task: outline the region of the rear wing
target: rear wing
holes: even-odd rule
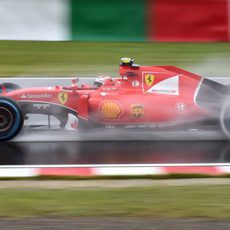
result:
[[[166,70],[180,74],[182,74],[186,75],[195,79],[199,78],[197,79],[199,79],[203,76],[201,76],[197,74],[192,73],[183,69],[173,66],[157,66],[165,69],[166,69]]]

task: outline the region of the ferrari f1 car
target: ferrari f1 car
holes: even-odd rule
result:
[[[111,126],[115,127],[140,126],[145,126],[154,127],[168,124],[178,126],[182,124],[198,124],[204,126],[214,125],[222,128],[227,137],[230,137],[230,88],[226,86],[185,70],[171,66],[140,66],[134,63],[134,59],[130,58],[123,58],[121,62],[119,71],[120,77],[115,79],[106,76],[95,79],[94,86],[84,85],[78,86],[78,82],[74,82],[68,87],[60,86],[52,87],[22,88],[10,83],[4,83],[0,85],[0,141],[9,140],[16,136],[22,128],[24,121],[29,114],[45,114],[55,116],[60,122],[60,128],[64,128],[68,119],[68,114],[72,114],[78,118],[78,130],[91,128],[97,126]]]

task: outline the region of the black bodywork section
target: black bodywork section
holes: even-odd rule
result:
[[[60,127],[63,128],[64,128],[68,120],[68,114],[72,114],[76,116],[77,114],[78,113],[72,110],[67,107],[59,105],[60,104],[55,104],[43,102],[40,102],[18,101],[19,106],[20,105],[25,116],[28,114],[39,114],[52,115],[56,117],[60,122]]]
[[[196,100],[196,104],[199,106],[208,110],[212,110],[220,112],[221,109],[226,100],[229,98],[230,101],[230,87],[227,86],[211,80],[209,79],[203,79],[199,90],[197,94]]]

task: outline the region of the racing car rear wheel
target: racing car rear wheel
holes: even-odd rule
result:
[[[13,100],[9,98],[4,97],[0,97],[0,141],[4,141],[9,140],[16,136],[21,129],[23,125],[24,119],[22,111],[20,106]]]
[[[230,102],[226,102],[222,108],[220,116],[220,121],[221,127],[226,136],[230,139]]]

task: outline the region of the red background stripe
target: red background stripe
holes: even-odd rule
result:
[[[177,42],[195,42],[199,41],[203,42],[208,41],[228,41],[228,15],[227,0],[148,0],[147,12],[148,34],[149,40],[161,41],[168,42],[172,41]]]

